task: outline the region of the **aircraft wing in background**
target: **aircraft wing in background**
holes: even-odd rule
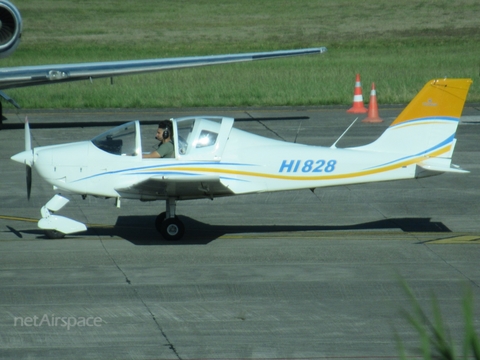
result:
[[[18,108],[21,108],[14,100],[1,90],[39,85],[103,78],[185,68],[269,59],[301,55],[316,54],[326,52],[326,47],[292,50],[224,55],[183,57],[179,58],[163,58],[144,60],[119,61],[46,65],[11,67],[0,68],[0,97],[9,102]],[[20,41],[23,27],[21,14],[14,4],[7,0],[0,0],[0,58],[8,57],[16,50]],[[3,119],[1,101],[0,103],[0,127]]]
[[[301,55],[318,54],[326,52],[326,47],[293,50],[236,54],[173,58],[165,58],[145,60],[120,61],[85,63],[30,66],[0,68],[0,90],[30,86],[93,79],[160,71],[204,66],[270,59]]]

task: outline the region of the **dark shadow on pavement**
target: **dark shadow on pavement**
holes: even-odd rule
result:
[[[452,232],[449,228],[440,222],[432,222],[430,218],[402,218],[384,219],[371,222],[349,225],[263,225],[210,225],[185,216],[179,216],[185,226],[185,236],[179,241],[165,241],[156,230],[154,224],[156,216],[120,216],[114,226],[103,226],[99,225],[89,226],[86,232],[76,234],[66,235],[65,239],[71,238],[92,237],[112,238],[117,237],[122,238],[137,246],[158,245],[205,245],[225,235],[234,234],[238,235],[255,233],[264,234],[275,234],[288,231],[293,238],[293,232],[319,231],[372,230],[398,229],[404,232],[417,232],[421,233],[436,232]],[[43,231],[39,229],[18,231],[9,227],[9,231],[22,238],[21,233],[37,235],[37,239],[47,239]]]
[[[355,230],[370,230],[399,229],[404,232],[450,232],[452,231],[441,222],[432,222],[430,218],[404,218],[384,219],[372,222],[349,225],[330,226],[306,225],[210,225],[185,216],[179,216],[185,226],[185,236],[180,241],[167,241],[163,239],[154,227],[155,216],[120,216],[114,227],[93,227],[83,234],[101,236],[117,236],[129,241],[135,245],[204,245],[225,235],[234,234],[260,233],[265,234],[283,232],[326,231]]]

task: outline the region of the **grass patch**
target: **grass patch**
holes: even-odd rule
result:
[[[24,31],[21,45],[14,55],[1,61],[7,66],[116,60],[248,52],[318,46],[327,46],[330,50],[324,55],[202,68],[116,78],[113,86],[106,80],[9,90],[8,94],[14,98],[25,108],[147,107],[302,105],[351,104],[355,73],[361,73],[365,96],[372,82],[376,83],[379,104],[408,103],[429,79],[440,77],[468,77],[474,80],[467,102],[480,102],[480,84],[477,80],[480,70],[480,31],[477,25],[480,9],[477,0],[442,1],[398,0],[367,0],[359,3],[343,0],[304,0],[300,3],[269,0],[254,2],[244,0],[154,1],[141,0],[136,2],[116,0],[97,1],[49,0],[16,0],[24,20]]]
[[[412,311],[404,311],[405,316],[408,321],[414,328],[418,334],[419,344],[416,352],[420,354],[423,359],[440,359],[444,360],[467,359],[471,359],[480,360],[480,341],[475,329],[474,322],[474,315],[472,290],[469,288],[463,300],[464,326],[464,335],[462,351],[462,356],[457,355],[458,349],[444,321],[438,300],[433,296],[430,314],[421,305],[419,301],[415,296],[413,291],[405,281],[401,281],[403,287],[409,299],[412,306]],[[397,332],[396,336],[401,360],[408,359],[407,353],[403,342]]]

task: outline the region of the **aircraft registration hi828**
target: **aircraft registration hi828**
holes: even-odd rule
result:
[[[207,198],[274,191],[280,191],[424,177],[449,172],[463,173],[468,172],[450,163],[456,142],[455,134],[470,85],[471,79],[440,79],[429,81],[417,95],[377,140],[364,146],[346,148],[311,146],[270,139],[233,128],[234,119],[226,117],[198,116],[171,119],[175,158],[143,159],[139,122],[135,121],[116,127],[88,141],[59,145],[31,148],[29,126],[26,122],[25,138],[26,150],[12,157],[14,161],[34,167],[42,178],[52,185],[57,192],[112,198],[116,198],[119,204],[121,198],[136,199],[145,201],[166,200],[166,211],[158,215],[155,225],[165,239],[178,240],[184,235],[184,226],[176,214],[176,202],[180,200]],[[37,225],[52,237],[86,230],[85,224],[54,214],[67,203],[69,199],[57,194],[41,210],[42,218]]]

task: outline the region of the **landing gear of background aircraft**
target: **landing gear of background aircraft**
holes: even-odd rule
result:
[[[47,238],[52,239],[60,239],[64,238],[66,234],[56,230],[45,230],[45,234]]]
[[[155,226],[157,230],[161,234],[164,239],[169,240],[178,240],[182,238],[185,232],[185,228],[182,222],[178,218],[175,214],[176,206],[176,200],[172,198],[166,199],[166,212],[163,212],[158,215],[155,221]]]

